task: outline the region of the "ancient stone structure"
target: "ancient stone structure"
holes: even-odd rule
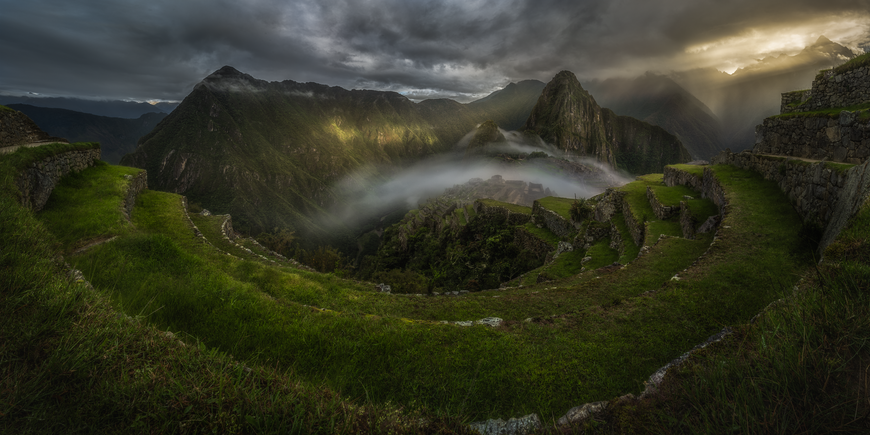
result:
[[[539,201],[535,201],[533,205],[531,221],[540,227],[545,227],[558,236],[562,238],[570,237],[575,231],[574,225],[567,219],[557,213],[542,206]]]
[[[863,162],[870,154],[870,109],[801,115],[802,113],[843,108],[870,102],[870,65],[852,67],[844,66],[820,73],[815,79],[810,90],[795,91],[782,94],[781,112],[784,116],[766,118],[756,129],[756,142],[753,152],[857,164]]]
[[[700,192],[703,190],[703,177],[691,173],[686,171],[680,170],[669,166],[664,167],[663,180],[666,186],[671,186],[682,185],[690,188],[693,190]]]
[[[98,145],[96,148],[63,152],[33,163],[28,167],[19,172],[16,181],[21,197],[22,206],[28,207],[35,211],[41,210],[44,206],[57,183],[62,177],[72,172],[78,172],[93,165],[100,159],[101,151]]]
[[[481,201],[474,201],[474,209],[477,214],[490,217],[503,217],[508,225],[521,225],[527,223],[531,218],[531,214],[520,213],[512,211],[504,207],[488,205]]]
[[[679,207],[666,206],[661,203],[657,197],[655,193],[650,186],[647,186],[646,191],[646,195],[656,217],[662,220],[668,219],[679,211]]]
[[[685,201],[680,201],[680,205],[679,209],[680,213],[680,222],[683,238],[690,239],[695,239],[695,228],[697,224],[696,220],[690,211]]]
[[[827,227],[839,198],[841,189],[845,186],[848,171],[841,169],[823,162],[812,163],[784,157],[775,157],[755,154],[750,152],[734,153],[723,152],[713,160],[717,164],[728,164],[760,173],[765,179],[774,181],[786,195],[804,221],[814,223],[821,228]]]
[[[865,66],[844,70],[840,68],[821,72],[815,79],[810,90],[801,90],[782,94],[781,113],[817,111],[830,108],[843,107],[865,103],[870,101],[870,66]]]
[[[638,247],[643,245],[645,233],[645,223],[642,216],[637,218],[631,211],[631,209],[624,196],[622,198],[622,207],[624,219],[630,233],[634,242]]]
[[[855,112],[843,111],[834,117],[826,115],[812,116],[800,116],[781,118],[767,118],[756,129],[756,144],[753,150],[756,153],[783,155],[819,160],[823,159],[837,162],[858,163],[863,162],[870,154],[870,109]]]
[[[525,229],[521,227],[516,227],[514,234],[514,244],[524,250],[526,250],[534,254],[537,260],[541,261],[545,261],[550,252],[556,248],[543,240],[531,234]]]
[[[14,110],[0,109],[0,148],[32,143],[43,142],[60,142],[67,143],[65,139],[53,137],[43,131],[28,117],[22,113]]]
[[[127,187],[127,192],[122,204],[122,212],[125,218],[129,221],[133,207],[134,207],[136,199],[141,192],[147,189],[147,171],[141,170],[134,176],[129,175],[125,176],[130,182]]]

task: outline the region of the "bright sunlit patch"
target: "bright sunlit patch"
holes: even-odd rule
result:
[[[786,26],[748,29],[737,35],[693,45],[686,48],[685,52],[704,65],[714,67],[721,71],[732,73],[738,69],[756,63],[759,59],[787,55],[791,56],[799,53],[806,47],[812,45],[820,36],[824,36],[859,53],[858,44],[870,38],[870,16],[857,16],[850,15],[821,17],[811,22],[804,22]]]

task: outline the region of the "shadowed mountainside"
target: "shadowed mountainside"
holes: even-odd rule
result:
[[[23,104],[11,104],[10,107],[27,115],[43,130],[52,135],[66,138],[72,142],[83,142],[92,141],[101,143],[103,160],[116,165],[124,155],[135,150],[139,138],[149,133],[166,115],[165,113],[147,113],[136,119],[131,119],[102,116],[62,109],[39,107]]]

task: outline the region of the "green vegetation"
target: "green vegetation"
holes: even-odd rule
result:
[[[25,168],[33,163],[63,152],[94,149],[98,149],[101,145],[91,142],[85,142],[83,143],[74,143],[70,144],[56,143],[43,145],[36,147],[19,148],[13,153],[4,156],[7,166],[13,170],[19,170]]]
[[[6,111],[9,112],[15,112],[15,110],[3,105],[0,105],[0,112]]]
[[[641,223],[649,220],[656,219],[655,215],[647,197],[646,190],[646,186],[663,186],[662,182],[663,174],[648,174],[650,175],[639,176],[636,181],[627,184],[619,188],[620,191],[626,192],[625,199],[636,222]],[[623,209],[623,213],[627,212]]]
[[[839,174],[843,174],[850,169],[857,165],[853,164],[844,163],[830,162],[825,162],[825,167],[834,171]]]
[[[868,112],[870,112],[870,103],[862,103],[864,104],[853,105],[845,107],[824,109],[802,112],[790,112],[772,116],[771,118],[786,119],[825,116],[833,119],[838,118],[843,111],[858,112],[860,117],[865,117]]]
[[[51,232],[57,235],[64,251],[69,251],[91,243],[98,242],[127,232],[132,228],[120,212],[124,196],[130,183],[129,177],[135,176],[141,169],[107,165],[101,161],[95,166],[66,176],[57,185],[53,194],[40,213],[40,218]],[[87,207],[77,207],[76,204],[87,204]]]
[[[565,219],[570,221],[572,217],[571,214],[571,207],[575,200],[571,198],[553,197],[552,196],[539,199],[537,201],[541,206],[556,213]]]
[[[685,365],[667,376],[659,394],[644,402],[617,404],[607,418],[605,432],[642,433],[638,428],[657,427],[663,433],[722,433],[726,432],[805,433],[863,433],[866,429],[865,416],[869,411],[866,388],[866,369],[870,356],[868,349],[870,317],[870,297],[865,290],[870,279],[870,231],[870,208],[866,204],[826,252],[826,261],[794,291],[787,288],[780,290],[783,299],[763,312],[756,323],[739,326],[727,339],[693,355]]]
[[[524,229],[538,238],[546,242],[555,248],[558,244],[560,240],[559,236],[553,233],[547,228],[539,228],[533,223],[530,222],[523,225]]]
[[[843,73],[866,66],[870,65],[870,53],[866,53],[856,57],[832,69],[835,74],[839,74]]]

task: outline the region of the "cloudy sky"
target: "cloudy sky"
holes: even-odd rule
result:
[[[200,79],[226,64],[265,80],[311,81],[343,87],[394,90],[413,98],[448,97],[463,101],[474,99],[514,81],[531,78],[547,81],[557,72],[567,68],[583,79],[636,75],[649,70],[662,72],[709,66],[730,72],[765,56],[796,53],[822,35],[854,49],[870,41],[870,0],[318,0],[0,0],[0,93],[144,100],[181,100]]]

